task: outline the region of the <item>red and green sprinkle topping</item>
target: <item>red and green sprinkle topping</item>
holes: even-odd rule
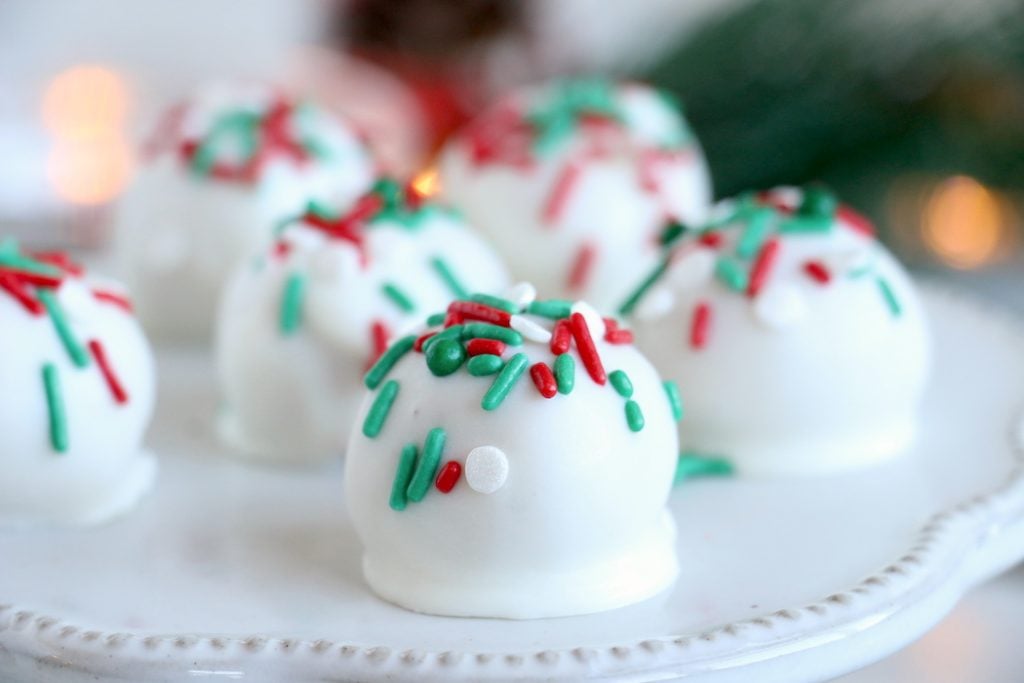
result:
[[[480,404],[483,411],[499,410],[507,398],[528,376],[527,384],[546,400],[571,394],[577,382],[576,374],[577,357],[590,381],[601,386],[607,383],[624,399],[623,409],[627,426],[634,432],[644,428],[643,411],[634,396],[632,381],[622,369],[607,373],[588,316],[567,300],[532,301],[518,305],[506,299],[489,295],[474,295],[451,303],[445,311],[429,316],[427,330],[420,334],[403,337],[387,349],[366,374],[366,386],[374,391],[384,382],[394,365],[408,353],[420,353],[429,371],[436,377],[447,377],[463,370],[472,377],[490,378],[490,383],[483,391]],[[388,379],[373,401],[363,424],[363,434],[373,439],[382,431],[387,416],[399,393],[398,381]],[[601,339],[609,345],[632,343],[632,333],[606,317]],[[521,348],[528,339],[550,350],[551,358],[532,362]],[[666,385],[665,399],[677,420],[682,415],[678,391]],[[546,319],[552,330],[539,324],[527,316]]]
[[[33,253],[24,251],[16,241],[11,239],[0,242],[0,296],[8,296],[31,318],[49,318],[50,323],[71,365],[80,371],[95,364],[98,374],[110,393],[112,400],[120,406],[129,402],[129,395],[119,377],[103,343],[97,339],[82,339],[77,333],[58,296],[60,288],[69,280],[75,280],[83,284],[84,269],[70,260],[65,254],[52,252]],[[42,393],[48,409],[50,445],[55,452],[62,453],[68,451],[70,440],[59,368],[55,362],[49,361],[41,367]],[[130,313],[132,308],[129,300],[121,294],[101,289],[89,289],[96,301]]]
[[[695,248],[707,249],[715,254],[714,278],[722,287],[755,300],[767,287],[775,275],[780,255],[786,248],[786,240],[804,235],[828,234],[840,226],[873,239],[873,229],[867,220],[847,207],[839,205],[833,194],[819,185],[803,188],[795,202],[785,192],[773,191],[741,195],[730,212],[698,229],[671,222],[664,229],[658,241],[664,253],[658,264],[639,284],[618,309],[621,315],[630,315],[645,296],[665,275],[674,259]],[[687,337],[689,346],[698,351],[707,345],[714,313],[707,301],[699,301],[691,312]],[[811,259],[801,265],[801,274],[821,287],[826,287],[835,282],[839,275],[823,260]],[[876,283],[882,299],[894,318],[902,312],[899,301],[889,282],[876,276]],[[872,267],[852,270],[845,275],[854,279],[872,272]],[[726,234],[735,232],[735,239],[727,239]]]
[[[231,107],[217,111],[206,131],[200,136],[185,136],[180,129],[189,112],[187,107],[174,108],[163,124],[164,132],[180,139],[177,148],[177,153],[190,170],[200,176],[236,183],[251,184],[260,178],[267,164],[274,160],[285,160],[298,167],[316,159],[327,159],[330,155],[328,145],[304,121],[312,110],[311,105],[296,102],[277,93],[269,102],[259,107],[243,106]]]
[[[478,166],[497,164],[511,166],[527,170],[533,168],[538,158],[549,155],[563,146],[582,129],[593,131],[604,138],[610,133],[621,137],[628,126],[618,90],[632,86],[619,86],[607,80],[595,78],[577,78],[556,81],[545,89],[538,101],[530,105],[509,101],[504,102],[472,123],[465,134],[471,161]],[[640,155],[650,157],[641,163],[646,174],[660,154],[689,146],[693,136],[683,123],[680,115],[681,132],[649,150],[642,150]],[[678,104],[664,93],[654,90],[664,105],[679,111]]]

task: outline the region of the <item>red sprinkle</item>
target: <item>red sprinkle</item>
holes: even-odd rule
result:
[[[132,314],[134,309],[133,304],[126,296],[113,292],[105,290],[93,290],[92,295],[98,300],[103,302],[112,304],[121,308],[127,313]]]
[[[498,340],[478,338],[475,338],[468,341],[466,348],[467,355],[471,357],[473,356],[489,354],[500,356],[506,348],[506,344]]]
[[[875,229],[871,221],[864,216],[845,205],[842,205],[837,208],[836,218],[853,230],[866,236],[873,238],[875,235]]]
[[[128,401],[128,396],[121,382],[113,370],[110,364],[104,347],[99,340],[93,339],[88,342],[88,346],[115,400],[119,404],[126,404]]]
[[[708,303],[704,302],[699,302],[695,308],[692,316],[690,332],[690,344],[695,349],[701,349],[706,346],[710,332],[712,316],[712,312]]]
[[[13,268],[0,268],[0,275],[8,275],[22,284],[27,284],[38,287],[53,288],[58,287],[61,283],[63,278],[59,277],[37,274],[24,271]]]
[[[829,283],[831,279],[831,273],[821,261],[813,260],[805,262],[803,269],[806,274],[820,284],[824,285]]]
[[[477,320],[505,327],[510,326],[511,314],[507,312],[481,303],[466,301],[455,301],[448,306],[448,313],[454,313],[465,319]]]
[[[567,319],[561,319],[556,322],[552,332],[552,336],[550,346],[552,353],[559,355],[565,353],[569,350],[571,341],[571,331],[569,323]]]
[[[577,312],[571,315],[570,320],[571,331],[582,361],[588,373],[597,384],[604,385],[607,379],[606,373],[585,319],[581,313]]]
[[[542,219],[545,224],[552,225],[558,221],[562,214],[581,173],[581,169],[578,163],[570,162],[565,166],[556,180],[542,210]]]
[[[443,327],[448,328],[455,325],[462,324],[464,321],[464,317],[460,314],[452,311],[448,311],[445,318],[443,322]]]
[[[702,234],[698,240],[701,245],[714,249],[718,248],[722,245],[723,237],[721,233],[715,232],[707,232]]]
[[[633,344],[634,338],[631,330],[617,329],[615,330],[607,330],[604,337],[607,342],[614,345]]]
[[[777,260],[780,247],[780,240],[776,237],[767,241],[758,252],[751,270],[750,279],[747,290],[747,294],[750,298],[757,296],[766,283]]]
[[[555,396],[557,392],[557,383],[551,369],[543,362],[539,362],[530,367],[530,375],[534,384],[542,396],[549,399]]]
[[[279,240],[275,242],[273,250],[274,255],[279,259],[284,259],[292,252],[292,246],[290,243],[283,240]]]
[[[44,314],[44,307],[39,301],[31,297],[25,290],[21,282],[12,275],[8,273],[0,272],[0,288],[6,291],[26,309],[30,314],[38,316]]]
[[[757,200],[762,204],[770,206],[780,213],[787,214],[792,214],[796,208],[791,205],[784,202],[779,195],[771,191],[762,191],[757,194]]]
[[[416,339],[413,346],[413,350],[417,352],[422,352],[424,343],[436,334],[436,332],[427,332]]]
[[[461,475],[462,467],[460,463],[456,461],[448,461],[440,470],[435,482],[435,487],[441,492],[447,494],[452,490],[458,481]]]
[[[367,368],[371,367],[387,349],[390,331],[384,322],[375,319],[371,325],[371,355],[367,364]]]
[[[37,252],[31,255],[36,260],[57,267],[66,272],[79,277],[84,274],[84,270],[80,265],[75,263],[63,252]]]
[[[589,243],[585,243],[579,247],[574,263],[571,268],[568,281],[568,288],[572,290],[578,290],[584,287],[589,279],[597,253],[596,247]]]
[[[657,167],[664,157],[658,150],[646,150],[640,155],[638,167],[638,173],[639,183],[642,189],[647,193],[656,193],[659,188],[659,184],[656,171]]]

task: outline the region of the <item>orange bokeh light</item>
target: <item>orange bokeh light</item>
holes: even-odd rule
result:
[[[1009,218],[1003,204],[995,194],[976,180],[967,176],[953,176],[939,184],[932,192],[924,208],[922,226],[922,235],[926,244],[942,261],[955,268],[968,269],[975,268],[990,262],[996,257],[1009,229]]]
[[[43,102],[43,120],[56,137],[67,140],[88,139],[118,131],[123,127],[129,107],[129,92],[123,78],[113,71],[104,67],[89,65],[81,65],[63,71],[52,80],[45,92]]]
[[[440,173],[436,166],[431,166],[421,171],[412,179],[411,184],[413,188],[422,196],[428,198],[433,197],[439,193],[441,189]]]
[[[130,145],[116,133],[90,140],[77,140],[57,141],[51,150],[47,166],[48,175],[55,190],[64,199],[73,203],[88,205],[102,204],[116,197],[128,182],[132,168],[132,155]]]

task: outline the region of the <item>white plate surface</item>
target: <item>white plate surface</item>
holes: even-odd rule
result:
[[[931,286],[924,290],[937,342],[935,377],[926,405],[924,430],[912,454],[894,463],[861,474],[794,481],[701,481],[688,483],[674,493],[682,573],[674,590],[641,605],[593,616],[523,622],[427,617],[396,608],[371,596],[360,577],[358,544],[344,513],[340,467],[316,474],[250,468],[223,457],[211,434],[217,401],[208,361],[186,352],[166,352],[160,359],[163,386],[150,446],[163,458],[158,488],[136,513],[96,529],[0,532],[0,680],[132,681],[231,680],[261,681],[578,679],[585,675],[623,680],[814,681],[853,670],[898,649],[930,628],[971,588],[1024,557],[1024,480],[1018,460],[1024,441],[1024,328],[995,312]]]

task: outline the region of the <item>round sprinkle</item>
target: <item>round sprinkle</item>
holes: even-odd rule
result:
[[[468,454],[464,470],[467,483],[474,491],[485,494],[490,494],[499,490],[505,484],[509,470],[509,464],[506,454],[499,448],[492,446],[481,446],[474,449]]]
[[[364,421],[362,429],[363,434],[369,438],[374,438],[379,435],[399,391],[399,383],[394,380],[388,380],[375,398]]]
[[[426,350],[426,358],[428,367],[435,376],[446,376],[455,372],[462,364],[466,356],[465,350],[461,342],[453,339],[443,339],[429,345]]]
[[[645,424],[645,420],[641,409],[639,405],[636,401],[630,400],[625,403],[625,412],[627,423],[631,431],[638,432],[642,430]]]
[[[411,476],[416,464],[418,449],[415,444],[407,444],[402,451],[396,469],[389,501],[390,506],[393,510],[400,511],[404,510],[408,504],[407,490]]]
[[[575,360],[569,353],[563,353],[556,358],[554,365],[554,373],[557,384],[558,391],[564,395],[568,395],[574,389],[575,371]]]
[[[435,481],[435,487],[442,493],[446,494],[450,492],[457,483],[461,475],[462,469],[462,465],[456,461],[448,461],[441,469]]]
[[[552,333],[534,321],[522,316],[517,315],[513,315],[510,322],[510,327],[514,330],[518,332],[526,339],[540,343],[547,344],[551,341]]]
[[[798,287],[790,283],[783,282],[768,286],[754,302],[754,312],[757,320],[767,327],[774,329],[783,329],[801,321],[807,315],[807,307],[805,297]]]
[[[467,365],[467,369],[470,375],[477,376],[487,376],[497,373],[503,366],[503,362],[500,356],[492,354],[483,354],[469,358]]]
[[[616,370],[608,375],[609,381],[617,393],[624,398],[631,398],[634,390],[632,383],[627,374],[621,370]]]

